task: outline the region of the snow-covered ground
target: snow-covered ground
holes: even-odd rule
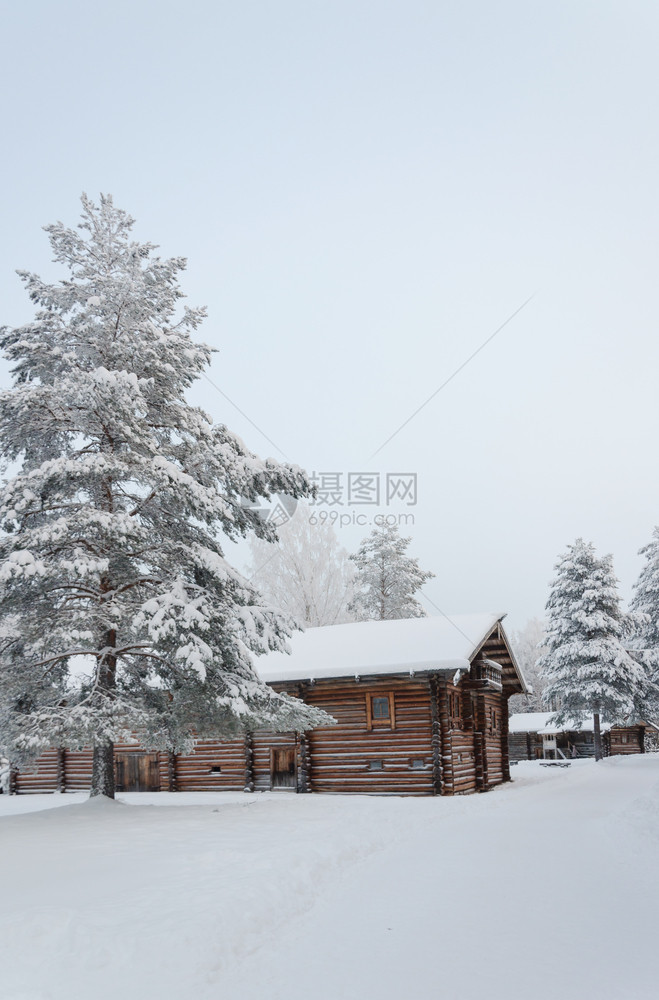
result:
[[[532,762],[514,767],[515,782],[486,795],[447,799],[298,796],[287,794],[124,795],[118,803],[86,802],[83,795],[0,797],[0,999],[5,1000],[277,1000],[384,1000],[557,999],[602,995],[609,1000],[644,1000],[655,995],[659,982],[659,756],[645,756],[545,769]]]

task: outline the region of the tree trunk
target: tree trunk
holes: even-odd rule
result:
[[[114,748],[112,742],[93,747],[92,777],[90,797],[103,795],[115,799]],[[97,681],[97,686],[105,692],[112,691],[116,686],[116,656],[110,652],[101,658],[98,668]],[[117,643],[116,630],[110,628],[104,636],[104,645],[106,649],[113,649]],[[108,589],[106,584],[103,589]]]
[[[93,754],[92,777],[90,797],[103,795],[113,799],[115,798],[114,751],[112,742],[104,745],[94,747]]]
[[[245,765],[244,792],[254,793],[253,743],[253,733],[249,731],[245,733],[244,745]]]
[[[593,716],[594,726],[594,737],[595,759],[597,761],[601,760],[603,756],[602,751],[602,746],[600,724],[600,717],[599,712],[595,712]]]

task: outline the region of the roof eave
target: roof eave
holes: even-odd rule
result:
[[[439,674],[448,676],[453,675],[458,671],[468,672],[470,668],[470,661],[461,657],[447,662],[436,664],[416,664],[396,666],[393,670],[379,671],[374,671],[370,668],[364,672],[360,672],[358,668],[355,672],[317,676],[306,674],[295,677],[288,676],[280,678],[270,677],[264,682],[270,684],[280,684],[289,683],[293,684],[308,683],[313,684],[326,681],[354,680],[365,681],[386,680],[390,678],[402,679],[420,676],[424,677]]]

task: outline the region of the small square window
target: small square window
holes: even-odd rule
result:
[[[369,770],[374,771],[379,771],[383,770],[383,760],[371,760],[369,763]]]
[[[221,773],[221,766],[219,765],[212,765],[209,773],[214,774]]]
[[[372,718],[375,720],[388,720],[390,716],[389,700],[388,696],[374,696],[372,699]]]
[[[412,759],[410,762],[410,768],[415,770],[419,769],[423,769],[425,766],[425,759]]]

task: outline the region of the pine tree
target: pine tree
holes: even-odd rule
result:
[[[349,608],[359,620],[381,620],[425,617],[425,610],[414,595],[426,581],[434,577],[432,572],[420,570],[417,560],[405,554],[411,539],[399,536],[397,525],[382,524],[363,540],[358,552],[350,557],[355,563],[357,570],[355,581],[355,597]]]
[[[251,561],[246,573],[268,602],[291,616],[304,628],[336,624],[353,620],[347,609],[353,594],[354,569],[346,551],[340,546],[333,526],[327,521],[321,521],[307,505],[299,504],[292,519],[278,529],[279,540],[273,544],[252,536],[250,540]]]
[[[627,724],[636,717],[647,691],[647,680],[643,668],[622,644],[628,628],[628,620],[621,609],[611,556],[597,558],[592,544],[577,539],[560,559],[555,568],[557,572],[547,603],[547,632],[543,645],[546,651],[539,663],[546,683],[543,697],[546,704],[558,703],[560,707],[554,717],[558,724],[580,724],[588,713],[593,715],[596,759],[602,757],[600,723]]]
[[[640,659],[646,668],[650,682],[648,695],[643,713],[652,721],[659,719],[659,527],[655,527],[651,541],[639,551],[646,559],[638,579],[634,585],[634,592],[630,606],[634,619],[635,628],[633,642],[636,657]]]
[[[37,312],[33,321],[17,329],[2,328],[0,345],[13,364],[14,386],[0,394],[0,454],[18,470],[5,485],[0,508],[0,726],[0,742],[14,762],[49,746],[94,746],[92,794],[114,795],[113,744],[136,732],[150,749],[190,750],[194,736],[221,738],[258,725],[289,731],[328,721],[326,716],[264,686],[254,672],[251,655],[282,647],[293,623],[264,605],[255,589],[223,559],[221,533],[233,539],[251,533],[273,541],[275,533],[246,502],[281,492],[297,498],[310,492],[307,478],[299,469],[253,456],[235,435],[186,402],[185,393],[210,362],[211,349],[191,339],[205,311],[181,306],[178,276],[187,264],[183,258],[160,259],[153,244],[133,241],[133,220],[104,196],[98,206],[83,195],[82,221],[75,231],[59,223],[46,227],[56,262],[68,268],[68,278],[50,285],[31,273],[19,272]]]

